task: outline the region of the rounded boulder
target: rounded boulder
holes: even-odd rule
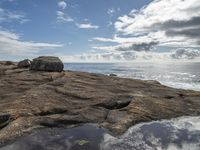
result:
[[[57,72],[59,72],[63,71],[64,65],[61,60],[57,57],[49,56],[40,56],[40,57],[33,59],[33,61],[31,63],[30,70],[41,71]]]

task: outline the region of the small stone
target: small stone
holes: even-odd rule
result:
[[[115,74],[110,74],[109,76],[113,77],[117,77],[117,75]]]

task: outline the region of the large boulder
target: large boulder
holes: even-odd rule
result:
[[[43,71],[55,72],[59,72],[63,71],[64,66],[62,62],[58,57],[48,56],[43,56],[33,59],[33,61],[31,63],[30,70]]]
[[[29,68],[31,64],[31,61],[28,59],[26,59],[21,61],[17,64],[18,68]]]

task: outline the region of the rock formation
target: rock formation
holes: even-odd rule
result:
[[[53,127],[67,127],[73,125],[78,125],[84,123],[96,123],[100,126],[105,127],[115,134],[121,134],[124,132],[131,126],[138,123],[154,120],[165,119],[187,115],[191,115],[193,116],[200,115],[200,92],[176,89],[164,86],[156,81],[146,81],[106,76],[107,75],[78,72],[74,72],[70,71],[66,72],[56,72],[34,71],[24,68],[19,68],[14,64],[8,66],[0,62],[0,72],[3,72],[0,76],[0,142],[4,142],[8,141],[37,129]],[[38,58],[33,61],[32,69],[37,70],[62,71],[62,64],[55,58],[55,66],[49,65],[49,60],[54,60],[54,58]]]

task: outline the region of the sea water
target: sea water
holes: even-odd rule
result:
[[[120,77],[131,78],[146,80],[156,80],[160,82],[160,83],[171,87],[185,89],[189,89],[193,90],[200,91],[200,62],[165,62],[160,63],[146,62],[136,62],[134,63],[65,63],[65,70],[83,71],[88,72],[96,73],[100,73],[108,75],[112,73],[116,74]]]

